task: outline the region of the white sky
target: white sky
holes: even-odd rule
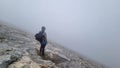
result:
[[[24,29],[32,33],[35,33],[39,31],[42,25],[45,25],[47,29],[48,38],[61,44],[68,48],[72,49],[90,58],[107,65],[111,67],[112,68],[120,68],[120,42],[120,0],[0,0],[0,20],[3,21],[7,22],[11,24],[15,25],[20,28]]]

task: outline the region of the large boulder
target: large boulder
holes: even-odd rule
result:
[[[12,63],[14,64],[9,65],[9,67],[7,68],[58,68],[56,67],[55,67],[54,63],[50,62],[52,61],[40,60],[45,63],[40,63],[42,64],[34,62],[29,56],[23,56],[19,61]]]
[[[11,64],[16,61],[21,57],[19,54],[14,54],[12,55],[4,55],[0,56],[0,68],[6,68]]]

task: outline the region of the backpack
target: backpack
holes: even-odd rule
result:
[[[35,38],[37,41],[41,41],[42,35],[42,33],[37,33],[36,35],[35,33]]]

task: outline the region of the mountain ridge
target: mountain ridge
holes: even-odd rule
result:
[[[27,33],[27,32],[17,29],[14,28],[10,26],[4,24],[0,24],[0,68],[107,68],[103,65],[88,59],[86,57],[80,56],[81,55],[77,53],[62,46],[57,43],[56,43],[49,41],[46,47],[45,56],[46,57],[39,56],[38,54],[40,45],[35,43],[37,43],[37,42],[32,35]]]

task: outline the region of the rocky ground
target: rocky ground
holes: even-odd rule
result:
[[[13,28],[7,26],[2,24],[0,24],[0,68],[105,68],[104,66],[95,62],[91,61],[84,57],[83,57],[76,53],[70,50],[63,47],[64,46],[59,45],[56,43],[51,42],[49,41],[46,48],[45,52],[45,56],[43,57],[44,56],[39,56],[38,53],[39,53],[39,49],[40,45],[38,44],[36,44],[36,42],[33,37],[33,36],[23,31]]]

